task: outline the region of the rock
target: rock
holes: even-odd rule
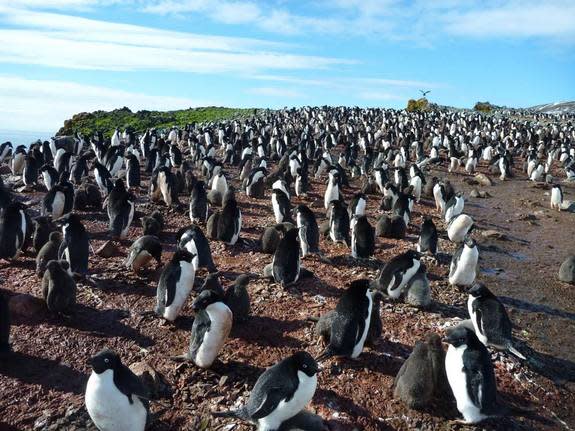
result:
[[[479,183],[476,179],[469,177],[465,177],[462,181],[470,185],[478,185]]]
[[[482,198],[488,198],[492,196],[487,192],[482,190],[480,191],[479,192],[479,197]]]
[[[151,399],[157,399],[170,396],[171,390],[169,386],[162,375],[155,370],[150,364],[145,361],[132,363],[129,367],[134,373],[139,376],[148,390]]]
[[[472,189],[469,195],[470,197],[474,198],[478,198],[480,195],[478,190],[474,188],[475,189]]]
[[[560,267],[558,277],[560,281],[568,283],[575,284],[575,255],[571,255],[565,260]]]
[[[482,236],[486,238],[489,238],[502,240],[506,240],[508,239],[506,235],[496,230],[490,229],[491,230],[486,230],[482,232]]]
[[[9,305],[10,313],[15,316],[26,318],[33,318],[45,312],[45,304],[43,300],[34,296],[27,294],[17,294],[19,295],[12,296],[9,301]]]
[[[118,251],[118,249],[116,245],[111,241],[106,241],[95,253],[99,256],[105,258],[109,258],[115,255]]]
[[[477,175],[476,173],[475,179],[480,185],[485,186],[491,186],[493,185],[493,181],[486,175],[482,173],[478,173]]]

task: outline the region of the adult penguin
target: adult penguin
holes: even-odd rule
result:
[[[333,201],[330,203],[329,216],[329,236],[334,243],[343,242],[348,246],[352,245],[349,233],[350,225],[349,215],[344,205],[341,201]]]
[[[140,164],[137,157],[131,153],[126,156],[126,178],[127,186],[128,190],[135,189],[139,189],[141,185],[140,170]]]
[[[57,219],[71,212],[73,208],[74,194],[73,186],[65,179],[63,174],[60,179],[59,183],[52,188],[44,197],[42,203],[42,214],[51,216],[53,220]]]
[[[461,193],[459,192],[451,198],[445,205],[444,210],[444,217],[446,222],[448,222],[454,217],[462,213],[464,208],[464,199]]]
[[[340,198],[340,194],[339,181],[340,177],[338,172],[330,171],[329,174],[328,184],[325,191],[324,198],[324,208],[328,209],[332,201],[338,201]]]
[[[552,187],[551,192],[550,205],[551,209],[556,209],[557,211],[561,211],[563,203],[563,194],[561,186],[558,184],[554,184]]]
[[[186,250],[195,256],[193,260],[194,269],[205,268],[211,273],[217,272],[217,269],[214,263],[209,242],[200,227],[195,225],[191,225],[180,230],[176,235],[178,239],[178,247]]]
[[[241,274],[235,279],[234,283],[225,290],[224,297],[224,302],[232,312],[234,322],[241,322],[246,320],[251,312],[250,298],[247,289],[250,279],[250,274]]]
[[[177,249],[170,261],[163,269],[158,283],[157,292],[157,304],[155,308],[156,314],[169,321],[174,321],[178,316],[183,306],[193,287],[195,276],[195,270],[192,261],[195,256],[183,249]]]
[[[81,156],[76,160],[71,168],[70,172],[69,179],[72,183],[77,185],[81,184],[84,177],[88,176],[89,171],[87,161],[91,157],[93,157],[93,153],[89,152]]]
[[[445,359],[445,368],[449,384],[456,401],[458,410],[463,416],[465,423],[473,424],[478,423],[491,416],[498,413],[496,381],[490,354],[472,330],[462,325],[460,325],[448,331],[446,340],[449,344]]]
[[[57,228],[50,218],[45,216],[38,216],[33,221],[34,229],[32,237],[32,243],[34,250],[38,253],[44,244],[48,241],[50,233],[57,230]]]
[[[35,157],[29,154],[25,156],[24,165],[22,176],[22,179],[25,186],[29,187],[33,186],[37,184],[38,174],[38,163]]]
[[[106,167],[102,164],[98,162],[94,162],[93,167],[94,176],[100,190],[103,196],[107,196],[110,191],[111,191],[113,187],[112,176]]]
[[[48,191],[54,187],[57,183],[59,179],[58,173],[56,169],[50,165],[44,164],[39,170],[40,174],[41,172],[43,182],[46,189]]]
[[[367,203],[367,196],[363,193],[356,193],[352,199],[349,208],[349,216],[351,220],[355,215],[360,216],[365,215],[365,211]]]
[[[420,235],[418,240],[417,251],[421,253],[426,253],[430,254],[434,256],[437,252],[438,239],[438,235],[436,227],[431,217],[426,216],[422,224],[420,231]]]
[[[285,287],[297,282],[300,276],[301,268],[298,240],[299,229],[292,229],[286,232],[278,245],[273,257],[271,265],[271,274],[275,282]],[[264,272],[268,275],[265,267]]]
[[[208,203],[206,191],[205,186],[205,182],[201,180],[194,182],[191,194],[190,205],[190,210],[189,210],[191,222],[194,223],[200,223],[202,224],[207,222],[208,214]]]
[[[122,363],[120,357],[114,352],[110,350],[102,350],[87,362],[92,368],[92,372],[88,380],[85,396],[85,405],[90,417],[98,429],[103,430],[144,431],[148,414],[148,401],[149,395],[142,381],[126,366]]]
[[[29,232],[31,232],[31,220],[26,211],[26,207],[22,203],[16,202],[11,202],[0,214],[0,259],[11,260],[16,259],[25,249],[27,245]]]
[[[351,240],[351,254],[353,258],[358,258],[365,259],[369,258],[374,254],[375,248],[375,239],[374,230],[365,215],[359,216],[354,214],[351,224],[351,229],[352,233]]]
[[[375,282],[375,286],[386,295],[394,299],[398,299],[411,279],[418,271],[421,265],[419,253],[413,250],[409,250],[396,256],[383,266]]]
[[[186,360],[192,360],[199,368],[209,368],[213,363],[224,345],[232,327],[233,319],[232,313],[228,306],[223,302],[223,298],[213,290],[208,289],[201,292],[193,303],[193,309],[195,313],[194,322],[192,328],[188,351],[182,358]]]
[[[295,192],[298,197],[306,196],[310,188],[307,169],[298,168],[295,179]]]
[[[157,200],[162,199],[169,208],[171,205],[179,203],[174,176],[168,167],[162,166],[154,170],[150,184],[150,193],[153,200]]]
[[[212,177],[211,190],[217,192],[221,195],[223,196],[226,192],[228,190],[228,186],[226,178],[223,172],[221,170],[218,172]]]
[[[11,166],[12,173],[14,176],[18,176],[22,174],[24,166],[26,154],[26,147],[23,145],[18,145],[15,150],[12,157]]]
[[[250,174],[246,180],[246,184],[245,188],[247,196],[257,198],[264,198],[265,179],[267,172],[266,168],[262,167],[258,167],[251,170]]]
[[[132,269],[133,273],[138,273],[143,268],[149,265],[154,259],[159,267],[161,264],[162,244],[156,236],[150,235],[144,235],[133,242],[128,251],[127,257],[124,263],[126,267]]]
[[[242,217],[241,212],[234,195],[231,193],[227,193],[223,208],[217,222],[217,239],[230,245],[234,245],[238,241],[242,225]]]
[[[282,190],[278,189],[272,189],[271,198],[273,211],[275,217],[276,223],[292,222],[291,215],[291,204],[289,198]]]
[[[369,329],[371,318],[371,314],[373,307],[373,298],[375,291],[370,288],[369,280],[365,279],[352,281],[337,303],[335,310],[335,315],[331,324],[330,341],[323,353],[317,359],[317,361],[322,361],[330,357],[337,356],[356,358],[360,355],[363,350]]]
[[[70,267],[68,262],[64,260],[59,261],[53,260],[46,265],[46,269],[42,281],[42,287],[43,297],[49,310],[54,313],[61,315],[69,315],[76,304],[76,284],[69,272]]]
[[[78,215],[70,213],[55,221],[56,224],[62,226],[63,233],[63,237],[58,254],[58,258],[67,260],[70,264],[70,269],[73,273],[84,274],[88,273],[89,242],[89,238],[85,228],[82,223]]]
[[[449,283],[453,286],[466,287],[472,285],[475,280],[479,255],[478,247],[473,239],[467,236],[454,254],[451,261],[449,277]]]
[[[319,228],[313,211],[304,205],[298,205],[293,211],[295,215],[296,223],[299,230],[299,234],[301,253],[301,257],[304,258],[310,253],[315,253],[319,252]]]
[[[448,237],[451,241],[455,243],[459,243],[463,242],[466,237],[472,230],[474,226],[474,221],[469,215],[462,213],[452,218],[449,222],[447,228]]]
[[[43,277],[47,265],[49,261],[56,260],[58,259],[58,253],[62,239],[62,232],[57,231],[50,233],[47,241],[39,250],[36,257],[36,273],[39,277]]]
[[[109,229],[112,235],[117,238],[124,238],[126,237],[134,216],[135,208],[135,199],[133,195],[126,190],[123,179],[117,179],[114,187],[107,198],[107,212],[109,220]]]
[[[11,352],[10,339],[10,328],[11,324],[9,304],[8,298],[0,291],[0,354],[5,354]]]
[[[514,355],[525,361],[526,357],[513,347],[512,336],[512,324],[503,305],[499,300],[486,286],[481,283],[475,283],[468,291],[468,311],[476,334],[479,340],[486,346],[491,346],[499,350],[507,350]]]
[[[278,430],[283,422],[292,418],[302,411],[311,400],[315,392],[317,384],[317,374],[319,370],[317,363],[309,353],[300,351],[274,365],[262,373],[256,382],[245,405],[236,410],[223,412],[213,412],[213,417],[230,417],[252,422],[257,424],[258,430],[265,431]]]

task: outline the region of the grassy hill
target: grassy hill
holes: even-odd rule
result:
[[[58,131],[57,135],[70,135],[77,131],[86,136],[101,130],[105,136],[110,137],[116,127],[122,130],[129,126],[138,131],[143,131],[148,128],[168,128],[174,125],[183,126],[190,123],[198,123],[249,116],[256,113],[256,109],[246,109],[215,107],[205,107],[171,111],[150,111],[144,110],[133,113],[128,107],[111,111],[97,111],[90,113],[79,113],[64,122],[64,126]]]

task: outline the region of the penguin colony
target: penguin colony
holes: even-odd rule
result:
[[[126,270],[146,279],[156,290],[156,306],[142,315],[173,326],[192,309],[194,318],[187,342],[177,353],[157,346],[166,355],[204,369],[213,367],[235,328],[255,317],[250,304],[260,301],[249,288],[250,282],[263,282],[282,294],[296,294],[305,280],[317,277],[304,263],[314,268],[337,265],[323,254],[321,247],[330,242],[348,257],[345,265],[377,264],[376,275],[340,281],[335,308],[316,319],[315,335],[324,345],[293,352],[259,374],[243,404],[215,405],[212,414],[218,424],[233,420],[254,424],[260,431],[329,429],[327,420],[306,410],[318,387],[318,374],[333,364],[360,362],[367,346],[373,350],[386,331],[381,322],[381,304],[402,301],[426,311],[433,305],[426,265],[442,265],[439,238],[444,237],[455,246],[448,269],[447,285],[468,295],[466,311],[470,320],[447,330],[444,339],[432,332],[417,343],[395,377],[392,395],[410,409],[428,410],[452,398],[462,421],[473,424],[512,412],[499,401],[491,351],[503,351],[524,362],[527,358],[514,346],[511,322],[501,301],[477,279],[479,250],[474,234],[475,222],[465,209],[465,196],[446,179],[432,176],[431,171],[470,174],[484,166],[504,180],[521,175],[530,180],[552,182],[550,207],[558,211],[567,208],[559,180],[575,181],[575,127],[560,123],[510,120],[469,113],[438,112],[410,114],[402,111],[341,108],[303,108],[268,113],[248,119],[189,125],[164,131],[115,130],[107,140],[101,131],[92,136],[59,137],[27,147],[0,144],[0,160],[25,187],[19,194],[0,184],[0,257],[11,266],[24,256],[35,256],[38,282],[47,311],[60,321],[70,322],[78,317],[77,293],[94,283],[89,264],[95,259],[84,211],[95,211],[109,220],[107,238],[118,242]],[[113,350],[105,349],[86,358],[91,371],[85,391],[85,407],[96,428],[107,431],[144,430],[150,420],[150,391]],[[266,264],[232,278],[218,271],[215,247],[241,253],[258,250],[271,255]],[[9,285],[0,294],[0,355],[10,355],[18,344],[18,331],[10,328]],[[242,213],[262,207],[272,224],[261,227],[258,245],[242,237]],[[381,236],[409,244],[407,249],[379,265],[374,257]],[[169,226],[169,214],[187,211],[191,225]],[[435,220],[428,215],[416,223],[414,216],[425,200],[435,208]],[[40,211],[24,203],[26,192],[41,191]],[[174,243],[162,235],[168,227],[177,232]],[[369,200],[377,201],[378,212],[367,212]],[[139,236],[129,245],[124,242],[135,229]],[[350,181],[362,187],[354,194]],[[551,178],[551,168],[564,177]],[[405,239],[408,233],[417,233],[417,239]]]

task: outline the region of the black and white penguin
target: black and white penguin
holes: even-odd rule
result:
[[[431,217],[425,217],[420,230],[420,235],[418,240],[417,251],[421,253],[425,253],[433,255],[437,254],[438,236],[436,227]]]
[[[315,253],[319,252],[319,228],[313,211],[304,205],[299,205],[292,211],[295,215],[296,223],[299,230],[299,234],[301,253],[301,257],[304,258],[310,253]]]
[[[122,363],[120,357],[114,352],[110,350],[103,350],[89,360],[88,364],[92,367],[92,372],[88,380],[85,397],[85,404],[90,417],[99,430],[145,431],[148,412],[148,394],[142,381],[126,366]]]
[[[271,265],[271,274],[275,282],[280,284],[283,288],[298,281],[300,276],[301,268],[298,239],[299,229],[291,229],[285,233],[277,247]],[[268,267],[264,268],[264,275],[268,277],[267,270]]]
[[[0,163],[3,163],[4,161],[7,157],[11,157],[13,148],[12,143],[8,141],[1,144],[0,145]]]
[[[474,222],[471,216],[462,213],[456,216],[449,221],[447,228],[448,237],[451,241],[455,243],[459,243],[463,242],[466,237],[472,230],[474,226]]]
[[[503,305],[499,300],[486,286],[481,283],[476,283],[467,291],[469,295],[468,300],[468,311],[478,338],[485,346],[491,346],[499,350],[507,350],[514,355],[525,361],[526,357],[513,347],[512,336],[512,324]]]
[[[50,165],[44,164],[39,170],[40,174],[41,172],[43,182],[46,189],[48,191],[54,187],[57,184],[59,179],[59,175],[56,169]]]
[[[192,360],[199,368],[209,368],[215,360],[223,347],[232,327],[233,321],[233,317],[232,312],[227,305],[223,302],[223,298],[213,290],[207,289],[200,293],[193,303],[193,309],[195,313],[194,322],[192,328],[188,352],[184,355],[183,359]]]
[[[273,211],[275,217],[276,223],[292,222],[291,215],[291,204],[288,196],[282,190],[278,189],[272,189],[271,198]]]
[[[41,247],[37,254],[36,259],[36,273],[39,277],[43,277],[47,265],[49,261],[56,260],[58,259],[58,253],[62,239],[62,233],[58,231],[52,232],[49,235],[48,241]]]
[[[226,289],[224,296],[224,302],[229,307],[232,312],[234,322],[241,322],[246,320],[249,316],[251,312],[250,297],[247,289],[250,279],[250,275],[246,274],[240,274],[235,280],[233,284]]]
[[[33,186],[37,184],[38,176],[38,171],[39,165],[36,159],[33,155],[29,154],[25,157],[23,170],[22,175],[22,179],[25,186],[29,187]]]
[[[49,217],[43,216],[38,216],[33,221],[34,229],[32,237],[32,243],[34,250],[38,253],[43,246],[48,241],[50,233],[57,230],[57,228]]]
[[[319,416],[306,410],[303,410],[291,418],[283,422],[278,431],[328,431],[329,429],[323,419]]]
[[[183,249],[177,249],[170,261],[163,269],[158,283],[156,299],[157,303],[155,310],[156,314],[170,321],[174,321],[178,316],[186,300],[193,288],[195,276],[195,270],[192,261],[195,256]]]
[[[119,238],[124,238],[126,237],[134,216],[135,210],[135,197],[125,189],[124,180],[118,179],[115,184],[114,187],[107,197],[107,212],[109,220],[109,229],[113,236]]]
[[[561,186],[558,184],[554,184],[552,187],[551,192],[550,205],[551,209],[556,209],[557,211],[561,211],[563,204],[563,192]]]
[[[217,269],[214,263],[209,242],[201,229],[196,224],[182,229],[177,233],[178,243],[178,247],[186,250],[195,256],[192,262],[196,271],[199,268],[206,268],[211,273],[216,272]]]
[[[298,197],[306,196],[310,188],[307,170],[298,167],[295,179],[295,192]]]
[[[265,431],[278,430],[283,422],[294,417],[303,410],[313,397],[317,384],[317,374],[319,370],[317,363],[309,353],[300,351],[274,365],[262,373],[256,382],[245,405],[234,411],[220,412],[212,412],[214,417],[232,417],[258,424],[258,430]]]
[[[257,198],[262,198],[264,194],[265,183],[265,179],[267,172],[264,167],[258,167],[251,170],[247,179],[245,188],[247,196]]]
[[[331,202],[334,201],[338,201],[340,198],[340,189],[339,185],[340,177],[337,171],[330,171],[329,174],[328,184],[325,191],[324,198],[324,208],[328,209]]]
[[[26,211],[26,207],[22,204],[18,202],[11,202],[0,214],[0,259],[11,260],[15,259],[24,251],[28,241],[28,236],[31,231],[31,220]]]
[[[42,214],[51,216],[53,220],[57,219],[69,213],[73,209],[74,193],[73,186],[67,181],[61,178],[59,183],[52,187],[44,197],[42,203]]]
[[[458,193],[451,198],[444,206],[444,217],[446,222],[448,222],[454,217],[462,213],[464,208],[464,199],[461,193]]]
[[[111,191],[113,187],[112,176],[106,167],[102,164],[98,162],[94,162],[93,167],[93,171],[96,182],[103,196],[107,196],[110,191]]]
[[[151,212],[150,216],[146,216],[142,218],[143,235],[156,235],[158,238],[164,227],[164,219],[160,211],[156,211]]]
[[[375,250],[375,238],[374,229],[369,222],[365,215],[357,216],[359,215],[354,215],[351,221],[351,254],[353,258],[367,259],[373,255]]]
[[[140,172],[140,164],[137,157],[133,154],[129,153],[126,157],[126,181],[128,190],[140,188],[141,183]]]
[[[142,269],[149,265],[154,259],[159,267],[161,264],[162,244],[156,236],[150,235],[144,235],[133,242],[128,251],[127,257],[124,263],[126,267],[132,269],[133,273],[137,273]]]
[[[433,188],[433,195],[435,202],[436,209],[440,211],[443,215],[447,199],[448,201],[447,194],[445,188],[445,184],[442,182],[437,182]]]
[[[242,224],[242,218],[241,211],[234,196],[232,194],[225,202],[221,213],[218,219],[217,228],[217,236],[218,240],[223,241],[228,244],[233,245],[238,241],[240,235]]]
[[[190,203],[190,207],[189,211],[190,217],[192,223],[198,223],[202,224],[207,222],[208,216],[208,203],[206,190],[204,181],[199,180],[194,183],[191,194]]]
[[[211,190],[218,193],[223,196],[227,191],[228,189],[228,185],[227,180],[223,172],[221,170],[218,172],[212,177],[211,182]]]
[[[69,181],[77,185],[81,184],[83,178],[88,176],[89,171],[87,162],[88,158],[92,157],[92,153],[87,153],[77,158],[72,166],[70,172],[69,177]]]
[[[349,212],[350,220],[355,215],[360,216],[365,215],[365,211],[367,203],[367,196],[363,193],[356,193],[352,199],[349,208]]]
[[[329,214],[329,236],[334,243],[342,242],[349,246],[351,245],[350,232],[349,234],[350,226],[350,222],[349,215],[343,203],[337,200],[330,203]]]
[[[11,321],[9,305],[9,301],[6,295],[0,292],[0,354],[5,354],[11,352],[10,339],[10,333]],[[1,146],[0,149],[1,152]]]
[[[417,273],[421,265],[419,253],[413,250],[409,250],[394,257],[386,264],[382,268],[375,282],[376,287],[385,294],[394,299],[399,298],[412,277]]]
[[[163,200],[168,207],[173,206],[171,205],[179,203],[176,184],[175,183],[175,178],[170,169],[164,166],[162,166],[154,170],[150,184],[150,194],[153,200]]]
[[[486,348],[480,341],[472,330],[462,325],[460,325],[448,331],[446,340],[449,344],[445,359],[445,368],[449,384],[456,401],[458,410],[463,416],[465,422],[474,424],[480,422],[496,413],[498,409],[496,381],[490,355]]]
[[[11,162],[11,168],[13,176],[18,176],[22,174],[24,166],[26,154],[26,147],[23,145],[18,145],[14,151]]]
[[[501,156],[498,161],[498,165],[500,173],[500,180],[503,181],[507,178],[512,176],[512,174],[509,161],[507,157],[503,156]],[[532,172],[532,176],[533,178],[533,174]],[[543,170],[542,167],[541,170]]]
[[[90,247],[88,234],[78,215],[71,213],[57,220],[56,224],[62,226],[63,233],[63,237],[58,254],[58,259],[66,259],[70,264],[70,268],[73,273],[84,274],[88,273],[88,260]]]
[[[472,285],[475,280],[479,255],[479,251],[477,245],[473,239],[467,236],[455,252],[451,260],[449,278],[449,283],[453,286],[466,287]]]
[[[365,279],[360,279],[352,282],[340,298],[335,309],[335,316],[331,324],[330,341],[323,353],[317,358],[318,362],[333,356],[342,356],[346,357],[357,358],[363,350],[369,329],[371,318],[371,314],[373,307],[373,298],[375,291],[370,288],[369,280]]]
[[[45,272],[42,279],[42,287],[43,297],[50,311],[57,314],[69,315],[76,304],[76,284],[69,271],[70,266],[68,262],[64,260],[52,260],[47,263]]]

